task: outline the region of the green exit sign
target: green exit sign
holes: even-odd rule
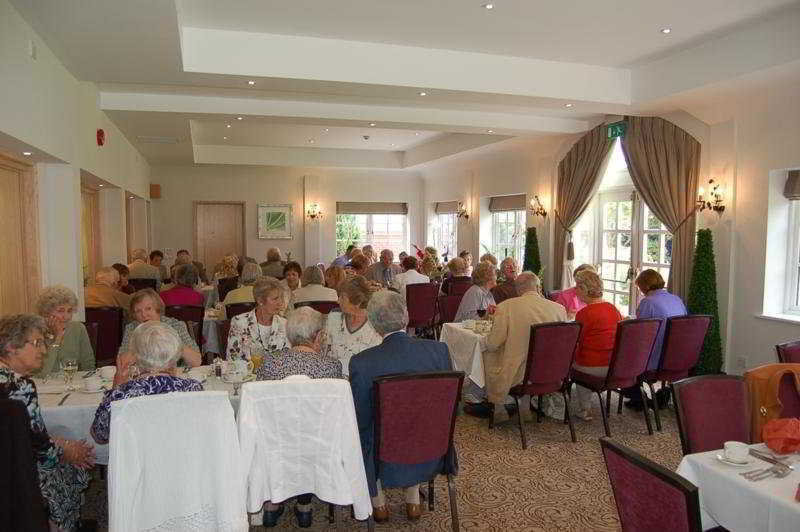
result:
[[[627,128],[627,123],[624,121],[620,121],[618,122],[612,123],[607,126],[607,138],[611,139],[624,136]]]

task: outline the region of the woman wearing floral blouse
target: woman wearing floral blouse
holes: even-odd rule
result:
[[[227,353],[228,358],[242,358],[249,359],[251,351],[255,349],[264,353],[270,353],[289,346],[286,336],[286,319],[280,315],[286,305],[283,287],[279,281],[271,277],[263,277],[256,282],[253,288],[254,299],[257,305],[255,309],[249,312],[235,316],[231,321],[228,340]]]
[[[344,373],[347,374],[350,359],[355,355],[368,348],[380,344],[382,339],[372,327],[367,319],[366,306],[373,292],[368,281],[364,277],[357,275],[346,280],[339,286],[339,304],[342,312],[332,312],[328,315],[326,329],[328,356],[341,361]]]
[[[30,434],[34,455],[38,468],[39,482],[43,498],[48,507],[51,530],[73,530],[78,523],[83,491],[88,486],[89,476],[85,470],[93,467],[95,458],[93,448],[84,442],[59,439],[50,437],[44,424],[39,405],[36,387],[30,376],[41,368],[46,350],[44,335],[48,330],[45,320],[37,316],[21,314],[0,318],[0,398],[15,400],[25,404],[30,420]]]

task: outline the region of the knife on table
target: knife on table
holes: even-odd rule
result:
[[[779,465],[787,468],[791,470],[795,470],[795,467],[768,455],[751,448],[749,450],[749,454],[761,460],[775,465]]]

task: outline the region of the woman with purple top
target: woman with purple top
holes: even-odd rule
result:
[[[636,318],[658,318],[664,321],[669,317],[686,315],[687,311],[683,301],[677,296],[668,292],[664,289],[665,283],[663,278],[656,270],[648,269],[641,272],[636,279],[635,284],[645,297],[639,303],[636,314]],[[647,368],[649,370],[658,368],[663,340],[665,332],[665,326],[663,322],[655,340]],[[638,391],[635,387],[624,391],[625,396],[631,398],[625,405],[634,409],[641,409],[643,405]],[[663,388],[656,393],[659,407],[664,406],[669,402],[669,389]]]

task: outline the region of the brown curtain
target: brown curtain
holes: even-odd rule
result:
[[[554,289],[560,289],[563,277],[565,250],[571,235],[571,230],[590,202],[599,184],[600,171],[614,140],[607,138],[607,126],[603,124],[591,130],[574,145],[559,164],[558,173],[554,252]]]
[[[673,234],[672,245],[672,263],[668,284],[669,290],[686,301],[688,294],[692,264],[696,220],[695,215],[701,148],[700,143],[685,131],[670,122],[657,117],[637,117],[631,116],[626,118],[628,122],[627,130],[622,140],[622,147],[633,183],[650,209]]]

